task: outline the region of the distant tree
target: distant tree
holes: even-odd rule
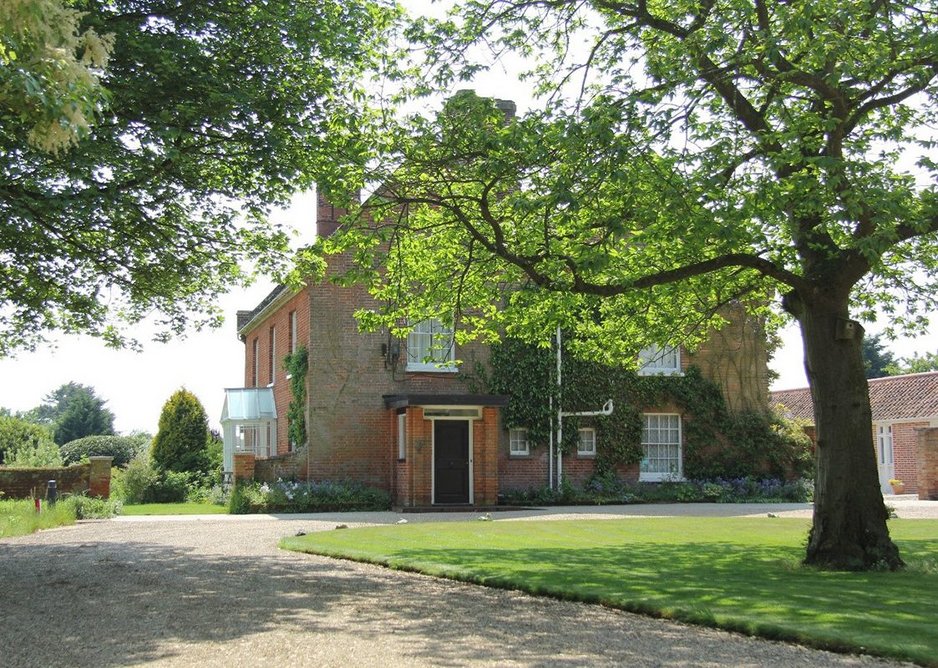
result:
[[[877,334],[864,337],[862,344],[862,352],[864,363],[866,378],[870,379],[874,378],[878,378],[890,375],[888,369],[891,365],[895,365],[897,361],[893,353],[888,350],[881,339],[881,335]]]
[[[40,405],[20,415],[28,421],[49,426],[58,445],[62,445],[72,440],[92,435],[114,435],[114,414],[105,407],[106,401],[98,397],[93,387],[70,381],[46,395]]]
[[[153,463],[158,469],[166,471],[208,473],[211,465],[207,444],[209,439],[208,422],[204,408],[196,396],[183,388],[174,393],[165,403],[160,416],[158,431],[153,441],[152,452]]]
[[[48,427],[30,422],[21,418],[10,416],[0,416],[0,465],[9,466],[60,466],[62,462],[58,449],[52,440],[52,436]]]
[[[938,371],[938,351],[931,353],[925,353],[921,356],[914,354],[910,357],[906,358],[901,358],[897,361],[887,366],[888,375],[900,375],[916,373],[923,373],[933,371]]]
[[[75,395],[67,404],[64,411],[57,419],[54,430],[54,440],[60,446],[74,440],[94,435],[114,435],[113,423],[114,415],[104,407],[104,401],[96,397],[91,393],[82,392]]]

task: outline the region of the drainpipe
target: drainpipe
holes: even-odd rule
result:
[[[549,466],[548,485],[549,489],[554,489],[554,438],[555,428],[553,414],[553,395],[551,394],[549,398],[550,431],[549,436]]]

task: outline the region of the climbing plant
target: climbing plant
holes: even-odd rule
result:
[[[610,398],[616,407],[610,416],[564,418],[562,450],[568,453],[576,449],[577,431],[580,427],[595,427],[597,439],[596,469],[598,473],[608,472],[618,466],[636,464],[642,460],[642,411],[657,407],[670,406],[684,414],[684,474],[692,479],[805,473],[810,466],[810,441],[798,427],[770,412],[731,412],[718,386],[704,377],[696,367],[691,367],[682,376],[640,376],[634,370],[581,360],[569,354],[563,355],[562,386],[559,396],[556,384],[556,362],[550,350],[533,346],[514,339],[506,339],[494,346],[489,384],[492,391],[510,397],[504,414],[507,427],[527,427],[532,445],[547,444],[554,414],[550,404],[561,397],[564,410],[571,412],[597,410]]]
[[[283,366],[289,378],[292,398],[288,408],[287,416],[288,422],[288,436],[290,443],[299,446],[306,444],[307,438],[305,411],[307,395],[306,380],[308,369],[308,352],[305,347],[301,347],[285,357]]]

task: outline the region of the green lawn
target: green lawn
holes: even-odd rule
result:
[[[121,514],[133,516],[146,515],[183,515],[206,514],[228,514],[228,506],[206,503],[190,503],[159,503],[127,505],[122,506]]]
[[[870,652],[938,667],[938,520],[897,520],[889,524],[908,567],[904,572],[832,573],[800,567],[809,520],[770,518],[646,518],[619,520],[438,523],[396,525],[317,533],[282,539],[284,548],[370,562],[488,585],[610,605],[629,610],[839,650]]]
[[[76,519],[74,506],[63,503],[48,505],[44,504],[40,514],[35,511],[34,501],[30,499],[23,500],[0,500],[0,538],[25,535],[33,533],[41,529],[46,529],[75,523]]]

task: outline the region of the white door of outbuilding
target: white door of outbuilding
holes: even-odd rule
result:
[[[876,438],[877,459],[879,478],[881,489],[884,494],[892,494],[892,488],[888,481],[895,477],[895,470],[892,425],[887,423],[879,423],[875,424]]]

